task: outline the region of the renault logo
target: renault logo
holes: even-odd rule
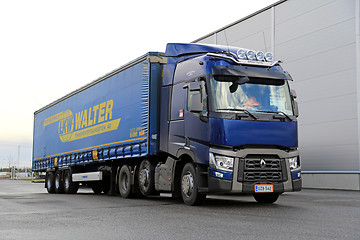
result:
[[[263,170],[266,166],[266,162],[265,159],[261,159],[260,164],[260,166]]]

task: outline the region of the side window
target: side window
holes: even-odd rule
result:
[[[197,114],[201,113],[202,117],[207,115],[207,95],[206,93],[205,82],[203,81],[200,82],[194,82],[190,83],[188,88],[187,105],[187,110],[192,113],[197,115]]]
[[[207,95],[206,90],[205,81],[201,81],[201,90],[200,88],[201,92],[202,99],[203,109],[202,114],[203,116],[207,116]]]

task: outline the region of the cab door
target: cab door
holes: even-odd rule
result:
[[[209,148],[209,138],[207,100],[205,77],[201,77],[192,82],[191,82],[184,86],[187,95],[186,100],[186,108],[184,113],[185,135],[185,147],[194,153],[195,157],[194,161],[204,164],[208,164]]]
[[[168,152],[176,157],[179,149],[183,148],[185,144],[185,127],[184,114],[186,107],[186,89],[183,88],[184,83],[175,83],[172,88],[171,97],[171,106],[169,124],[169,133]]]

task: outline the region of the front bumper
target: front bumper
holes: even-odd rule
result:
[[[300,191],[302,187],[301,170],[300,168],[294,170],[290,170],[290,165],[287,159],[289,158],[298,156],[299,154],[297,150],[288,152],[277,149],[247,149],[236,151],[211,148],[210,152],[221,155],[234,157],[234,168],[232,174],[221,171],[215,169],[209,168],[208,185],[209,193],[254,193],[255,184],[273,184],[273,192],[279,193],[295,191]],[[270,181],[264,180],[256,181],[258,180],[249,181],[244,178],[244,160],[249,156],[257,156],[260,158],[263,156],[277,156],[277,158],[281,160],[281,181]],[[256,172],[261,174],[261,172]]]

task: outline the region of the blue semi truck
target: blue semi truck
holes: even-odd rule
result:
[[[300,191],[302,186],[297,127],[298,108],[295,91],[290,90],[288,82],[293,78],[273,58],[271,53],[218,45],[168,43],[165,53],[150,52],[34,112],[33,172],[46,172],[45,186],[49,193],[77,193],[80,183],[91,187],[95,193],[119,194],[125,198],[150,195],[165,192],[171,193],[174,198],[181,196],[186,205],[199,204],[208,194],[233,194],[241,193],[252,194],[258,203],[274,203],[282,192]]]

